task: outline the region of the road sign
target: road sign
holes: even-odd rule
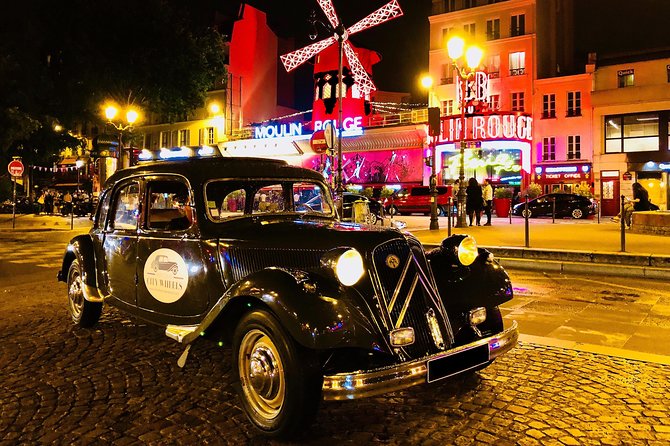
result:
[[[24,167],[23,163],[19,160],[12,160],[8,165],[8,170],[11,176],[16,177],[18,177],[22,176],[24,171]]]
[[[311,147],[315,152],[320,154],[325,152],[328,148],[324,134],[323,129],[318,131],[314,132],[310,140]]]

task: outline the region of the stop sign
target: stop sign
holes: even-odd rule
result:
[[[12,160],[8,165],[8,170],[11,176],[13,176],[18,177],[23,175],[24,170],[24,166],[20,160]]]

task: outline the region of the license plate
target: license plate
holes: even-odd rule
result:
[[[489,348],[488,344],[484,344],[451,355],[431,360],[427,362],[427,382],[434,382],[449,377],[476,367],[489,361]]]

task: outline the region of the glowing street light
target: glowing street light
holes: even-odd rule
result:
[[[123,132],[127,131],[131,132],[134,124],[140,119],[140,113],[133,107],[128,107],[125,111],[125,123],[121,121],[115,121],[115,119],[120,113],[119,109],[115,104],[108,103],[104,108],[104,113],[108,124],[115,128],[119,133],[119,164],[122,169],[124,166],[124,160]],[[132,157],[129,157],[128,165],[132,165]]]
[[[453,36],[447,43],[447,49],[456,73],[459,75],[461,92],[460,97],[461,123],[459,132],[460,152],[459,179],[459,187],[457,196],[458,202],[458,206],[457,227],[467,227],[465,212],[466,191],[465,184],[465,109],[467,106],[466,91],[468,80],[475,76],[476,70],[479,66],[483,57],[483,50],[475,45],[470,46],[466,48],[466,44],[465,40],[457,36]]]

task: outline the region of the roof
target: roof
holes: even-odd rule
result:
[[[323,176],[315,171],[289,165],[286,161],[262,158],[242,157],[218,157],[216,158],[198,158],[169,161],[158,161],[143,163],[133,167],[117,171],[107,181],[108,185],[130,176],[172,173],[183,175],[193,183],[201,183],[210,179],[221,178],[302,178],[313,180],[323,181]]]

